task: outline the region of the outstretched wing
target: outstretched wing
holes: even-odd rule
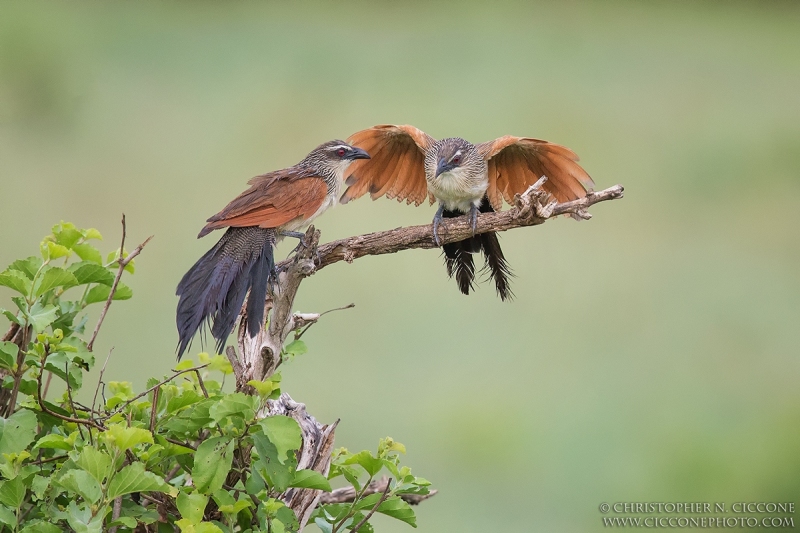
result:
[[[425,151],[436,141],[424,132],[410,125],[380,125],[357,132],[348,138],[347,143],[367,151],[372,159],[355,160],[349,167],[349,176],[345,182],[348,186],[341,198],[341,203],[346,203],[369,192],[373,200],[385,195],[389,198],[395,198],[399,201],[406,200],[408,204],[420,205],[428,195],[424,164]]]
[[[276,228],[298,218],[307,220],[321,207],[327,197],[327,186],[324,180],[318,176],[308,175],[297,176],[290,169],[259,176],[250,180],[251,187],[232,201],[221,211],[208,219],[208,223],[197,237],[201,237],[216,229],[227,227],[245,227],[256,226],[264,228]]]
[[[571,149],[539,139],[505,136],[495,140],[475,145],[488,162],[489,186],[487,190],[488,199],[495,210],[501,210],[503,198],[511,205],[515,194],[522,194],[543,175],[548,178],[543,188],[560,202],[564,202],[585,197],[586,191],[595,185],[588,173],[576,162],[580,159]]]

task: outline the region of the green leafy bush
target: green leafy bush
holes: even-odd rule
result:
[[[118,279],[134,273],[134,265],[123,248],[103,257],[91,241],[102,239],[99,231],[61,222],[41,244],[41,256],[16,261],[0,274],[0,283],[19,294],[11,299],[17,309],[1,311],[12,323],[0,347],[0,371],[3,375],[0,429],[0,524],[5,532],[104,531],[269,532],[298,531],[298,519],[282,498],[290,488],[331,491],[330,479],[340,478],[350,485],[352,499],[317,506],[310,518],[323,532],[374,531],[368,520],[376,511],[415,526],[415,516],[406,496],[429,494],[428,481],[414,476],[398,462],[404,446],[388,438],[381,440],[376,453],[335,451],[328,478],[315,471],[298,469],[297,453],[302,445],[301,429],[294,419],[284,416],[265,416],[269,401],[280,397],[280,374],[261,382],[250,382],[254,395],[223,391],[225,376],[233,372],[227,358],[200,353],[198,363],[186,359],[168,376],[148,380],[146,390],[136,393],[129,382],[98,382],[90,405],[81,405],[73,396],[84,386],[85,374],[96,364],[91,348],[97,327],[88,343],[84,340],[87,305],[131,298],[132,290]],[[307,348],[297,339],[284,349],[287,359],[302,354]],[[63,395],[47,400],[51,377],[63,382]],[[373,482],[382,471],[392,476],[383,491],[375,493]]]

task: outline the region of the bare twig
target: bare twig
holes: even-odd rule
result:
[[[70,406],[73,415],[77,416],[77,412],[75,406],[72,395],[70,380],[69,369],[69,362],[65,360],[65,380],[66,382],[68,399]],[[82,426],[78,424],[78,428],[82,439],[85,439]],[[90,430],[89,432],[90,438],[93,446],[93,438]],[[44,396],[41,397],[44,399]]]
[[[94,414],[98,392],[101,386],[104,373],[106,369],[107,364],[114,349],[113,346],[109,351],[102,368],[99,374],[98,381],[95,392],[93,398],[91,409]]]
[[[153,237],[153,236],[148,237],[145,241],[135,248],[127,257],[123,257],[124,253],[124,247],[126,236],[126,223],[125,216],[123,213],[122,220],[122,239],[120,247],[120,252],[118,261],[119,267],[108,297],[99,317],[91,338],[87,346],[88,350],[92,351],[94,343],[117,289],[125,267],[137,256]]]
[[[156,387],[153,392],[153,399],[151,407],[151,413],[150,424],[149,429],[151,433],[154,433],[156,422],[156,415],[158,411],[158,401],[160,393],[160,387]]]
[[[114,501],[112,515],[112,521],[116,521],[120,517],[122,504],[122,497],[120,496],[115,499]],[[114,526],[109,529],[109,533],[116,533],[118,529],[118,526]]]
[[[166,441],[167,441],[173,444],[188,448],[193,450],[197,450],[195,449],[197,448],[189,443],[179,441],[168,437],[164,437]]]
[[[24,363],[28,345],[30,341],[30,337],[33,327],[29,325],[18,330],[14,337],[14,341],[19,347],[16,364],[17,369],[14,375],[14,383],[6,409],[5,416],[10,417],[14,411],[21,381],[25,370]],[[41,387],[38,393],[41,394]],[[17,338],[19,338],[19,342],[17,344]]]
[[[362,526],[369,520],[376,511],[381,504],[385,501],[388,496],[390,490],[391,478],[387,483],[382,495],[378,501],[375,505],[363,519],[352,529],[353,533],[357,533]]]
[[[195,369],[195,373],[197,377],[199,385],[205,397],[206,398],[210,397],[209,396],[203,380],[201,375],[199,369]]]
[[[324,315],[332,312],[350,309],[355,307],[354,302],[345,306],[337,308],[327,310],[317,315],[312,319],[308,320],[308,324],[303,327],[295,317],[295,330],[301,327],[303,328],[300,331],[295,333],[295,340],[299,340],[312,325],[316,324],[319,318]],[[295,315],[296,318],[299,315]]]
[[[47,380],[46,380],[43,391],[43,396],[45,399],[47,395],[49,390],[53,375],[52,372],[48,372]]]

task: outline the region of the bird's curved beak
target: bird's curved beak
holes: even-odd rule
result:
[[[352,151],[348,154],[347,158],[352,160],[361,159],[370,159],[370,155],[364,150],[356,147],[353,147]]]
[[[448,164],[448,162],[444,159],[442,159],[438,161],[438,162],[435,174],[435,177],[437,177],[441,174],[452,169],[452,166]]]

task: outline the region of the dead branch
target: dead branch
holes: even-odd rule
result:
[[[506,211],[482,214],[478,216],[476,233],[501,232],[516,228],[539,225],[558,215],[569,214],[579,218],[587,219],[592,216],[585,209],[600,202],[622,198],[624,189],[620,184],[597,192],[589,192],[585,198],[563,203],[553,203],[547,193],[540,189],[532,187],[522,195],[518,195],[515,207]],[[403,250],[421,248],[438,248],[433,239],[432,224],[400,228],[357,236],[326,243],[318,248],[320,262],[316,267],[316,271],[340,261],[351,262],[359,257],[395,253]],[[460,241],[473,235],[468,215],[456,218],[444,219],[438,228],[442,244]],[[286,266],[291,260],[281,262],[280,266]]]

